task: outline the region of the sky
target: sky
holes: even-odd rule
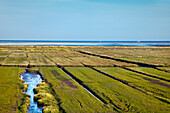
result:
[[[91,40],[112,41],[134,41],[138,40],[151,41],[170,41],[170,0],[0,0],[0,40],[86,40],[93,41]]]

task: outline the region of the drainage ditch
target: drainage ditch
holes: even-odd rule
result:
[[[84,85],[82,81],[77,78],[65,69],[63,68],[61,68],[65,73],[73,79],[79,84],[87,91],[98,100],[104,104],[107,104],[107,102],[96,94],[95,92],[91,90],[88,86]]]
[[[38,103],[34,101],[34,93],[33,89],[36,87],[37,87],[38,84],[42,82],[42,78],[41,78],[40,74],[34,73],[29,73],[28,70],[27,68],[26,73],[23,74],[19,77],[24,80],[25,80],[24,84],[28,84],[28,88],[26,92],[23,93],[28,93],[26,94],[30,95],[30,105],[27,111],[29,113],[42,113],[43,106],[42,108],[42,106],[38,106]]]

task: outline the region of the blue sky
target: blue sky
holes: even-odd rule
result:
[[[3,40],[110,40],[117,41],[140,40],[161,40],[170,41],[170,0],[0,0],[0,39]]]

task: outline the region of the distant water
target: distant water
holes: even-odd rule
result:
[[[137,41],[45,41],[41,40],[43,41],[37,40],[11,40],[13,41],[9,40],[0,40],[0,45],[44,45],[48,46],[52,45],[53,46],[134,46],[149,47],[153,47],[166,46],[170,46],[170,41],[139,41],[141,42]]]

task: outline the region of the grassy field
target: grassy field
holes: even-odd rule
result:
[[[17,67],[0,67],[0,112],[3,113],[12,113],[17,111],[17,107],[20,103],[21,102],[20,98],[22,94],[21,90],[20,89],[21,83],[19,79],[19,74],[24,71],[23,70]]]
[[[92,53],[98,55],[107,56],[113,58],[121,59],[124,60],[136,62],[149,64],[159,66],[170,66],[170,48],[168,47],[82,47],[78,48],[72,48],[75,50],[80,51],[84,51],[90,53]]]
[[[129,61],[138,62],[136,63],[140,62],[138,63],[144,63],[157,66],[170,66],[170,58],[161,58],[157,57],[159,58],[147,57],[142,57],[144,58],[136,57],[124,57],[120,58],[118,57],[114,57],[116,58]]]
[[[30,66],[55,66],[55,63],[48,59],[49,58],[43,57],[36,57],[34,58],[29,58],[30,60]]]
[[[170,67],[156,67],[159,69],[164,70],[168,72],[170,72]]]
[[[31,58],[36,58],[39,57],[37,58],[42,57],[46,57],[41,53],[27,53],[28,57]]]
[[[141,67],[127,67],[130,69],[141,72],[152,75],[158,77],[168,80],[170,80],[170,73],[158,70],[153,68]]]
[[[78,48],[74,47],[73,48],[74,50],[78,50],[87,51],[98,54],[102,54],[114,57],[151,57],[170,58],[170,53],[167,51],[170,51],[170,47],[76,47]]]
[[[67,70],[80,80],[84,83],[83,84],[87,86],[103,99],[112,107],[116,109],[117,111],[122,112],[168,112],[170,109],[169,110],[170,105],[159,100],[150,95],[143,93],[126,85],[122,84],[122,83],[105,76],[89,68],[79,67],[80,68],[69,67],[64,68]]]
[[[109,59],[105,59],[94,56],[91,56],[74,51],[69,48],[71,47],[59,47],[37,46],[20,46],[14,47],[16,46],[12,46],[8,47],[1,47],[0,58],[0,64],[6,66],[28,66],[26,65],[35,66],[53,66],[58,65],[63,67],[64,66],[85,66],[83,65],[92,66],[119,66],[123,67],[128,66],[138,66],[135,64],[129,63],[111,60]]]
[[[74,47],[44,46],[1,46],[0,48],[1,52],[0,53],[0,57],[5,57],[9,56],[11,58],[15,58],[17,59],[12,59],[12,63],[7,61],[7,63],[0,62],[4,65],[13,65],[16,61],[16,65],[18,65],[18,58],[24,58],[28,57],[30,61],[30,65],[35,66],[45,66],[45,64],[49,66],[52,66],[58,63],[59,65],[64,66],[71,66],[69,65],[76,66],[81,66],[83,62],[83,64],[91,66],[110,66],[115,65],[124,67],[127,66],[137,66],[137,65],[130,63],[122,62],[108,59],[104,58],[100,58],[96,56],[91,56],[77,52],[75,51],[83,51],[95,54],[123,60],[130,61],[137,63],[143,63],[158,66],[170,66],[170,53],[169,55],[170,48],[168,47],[116,47]],[[66,62],[61,61],[63,60],[64,58]],[[24,65],[25,62],[20,62]]]
[[[96,69],[101,70],[101,71],[111,75],[122,80],[126,81],[129,85],[141,90],[148,93],[148,94],[155,95],[157,97],[164,98],[170,102],[170,83],[168,82],[163,81],[161,80],[146,76],[146,75],[136,73],[131,71],[116,67],[96,67]]]
[[[3,63],[5,58],[1,57],[0,58],[0,64],[2,64]]]
[[[28,66],[29,62],[29,59],[26,57],[8,57],[4,59],[4,61],[0,64],[7,66],[26,66],[24,67]]]
[[[60,109],[62,108],[64,112],[75,113],[84,112],[88,113],[105,112],[111,112],[115,111],[113,110],[108,106],[105,105],[90,94],[81,86],[72,79],[67,75],[60,69],[55,67],[42,67],[40,68],[43,73],[44,77],[48,80],[46,81],[51,84],[56,94],[57,99],[58,97]]]
[[[58,51],[50,52],[44,52],[45,55],[49,57],[83,57],[88,56],[83,54],[82,54],[78,52],[67,50],[69,49],[65,49],[65,50],[64,52],[61,48],[60,52],[58,49]],[[62,51],[61,52],[61,50],[62,50]]]
[[[49,58],[58,65],[61,66],[84,66],[79,62],[75,61],[68,57],[52,57],[54,58]]]
[[[39,84],[37,88],[35,88],[36,93],[35,97],[38,102],[44,106],[44,112],[48,112],[53,111],[53,112],[82,113],[94,113],[131,112],[155,112],[168,113],[170,110],[170,81],[169,83],[170,77],[169,69],[170,63],[170,47],[92,47],[58,46],[0,46],[0,112],[5,113],[18,112],[26,112],[29,105],[29,96],[22,93],[22,91],[26,89],[26,85],[24,86],[19,78],[19,74],[24,73],[26,67],[36,67],[29,70],[29,72],[39,72],[39,68],[45,78],[46,82]],[[157,68],[138,67],[139,63],[154,65]],[[86,90],[83,87],[88,89],[103,102],[98,100]],[[65,73],[71,73],[75,78],[70,77]],[[91,54],[86,54],[82,52],[86,52]],[[25,66],[25,68],[21,68],[21,66]],[[57,66],[61,67],[63,68],[58,68]],[[89,66],[89,68],[84,66]]]
[[[6,57],[11,53],[6,52],[0,52],[0,57]]]
[[[9,57],[15,57],[13,58],[18,57],[27,57],[26,54],[27,53],[16,53],[14,52],[10,54]]]
[[[115,66],[113,65],[122,66],[133,66],[131,67],[136,66],[137,66],[137,65],[129,63],[121,62],[108,59],[105,59],[93,56],[90,56],[86,57],[72,57],[71,59],[75,61],[80,62],[86,65],[91,66]]]

